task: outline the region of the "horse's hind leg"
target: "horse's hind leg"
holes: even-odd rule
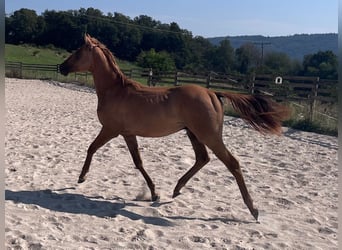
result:
[[[133,159],[133,161],[135,165],[139,170],[142,174],[145,179],[150,190],[151,191],[152,201],[155,201],[159,199],[159,197],[155,192],[155,186],[151,179],[145,170],[144,170],[138,147],[136,136],[124,136],[126,143]]]
[[[88,173],[93,154],[101,147],[111,139],[117,136],[118,135],[114,135],[111,131],[106,129],[103,126],[100,132],[94,141],[92,142],[87,151],[87,154],[85,162],[82,169],[81,173],[79,177],[78,183],[80,183],[84,182],[86,178],[86,174]]]
[[[196,161],[194,165],[185,175],[180,178],[175,188],[173,193],[173,197],[179,196],[181,188],[184,187],[191,177],[195,175],[203,166],[209,162],[209,158],[205,145],[199,141],[195,135],[189,130],[187,130],[188,137],[189,137],[193,147],[194,151],[195,151]]]
[[[258,219],[258,210],[253,206],[253,202],[250,196],[245,183],[239,163],[234,157],[226,148],[222,140],[219,139],[214,141],[213,145],[208,145],[208,146],[214,153],[226,166],[236,179],[238,185],[243,198],[244,202],[245,203],[256,220]]]

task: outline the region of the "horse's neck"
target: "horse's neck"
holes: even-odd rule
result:
[[[94,65],[96,65],[92,70],[93,77],[95,86],[96,92],[99,98],[101,98],[106,95],[110,92],[114,92],[120,88],[122,88],[122,78],[118,72],[113,71],[109,64],[106,60],[94,60]]]

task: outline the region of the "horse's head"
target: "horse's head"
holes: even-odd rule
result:
[[[92,60],[93,50],[97,45],[92,42],[91,37],[87,34],[84,35],[84,40],[85,42],[83,46],[82,46],[72,54],[61,64],[59,69],[60,69],[61,74],[65,75],[65,76],[73,72],[81,72],[90,71],[91,67]]]

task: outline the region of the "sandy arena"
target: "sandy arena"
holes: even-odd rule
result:
[[[87,179],[83,184],[76,184],[85,158],[87,149],[101,128],[96,115],[97,98],[94,91],[76,86],[37,80],[5,79],[6,112],[5,167],[6,249],[76,249],[254,249],[337,249],[338,205],[338,189],[337,138],[285,128],[283,137],[262,135],[251,128],[240,119],[225,116],[223,138],[226,146],[239,159],[249,191],[259,212],[259,223],[255,222],[244,203],[235,180],[222,163],[210,152],[211,161],[182,189],[182,194],[173,200],[171,196],[177,181],[194,163],[194,152],[184,131],[162,138],[138,138],[141,154],[146,170],[154,181],[161,198],[159,202],[149,202],[150,193],[141,174],[135,167],[122,137],[115,138],[99,150],[94,156]]]

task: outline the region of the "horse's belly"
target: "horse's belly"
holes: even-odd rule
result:
[[[128,125],[125,129],[125,132],[129,134],[135,135],[143,137],[159,137],[166,136],[179,131],[180,130],[185,128],[183,124],[181,123],[169,121],[170,122],[163,122],[159,120],[154,123],[147,122],[141,121],[136,121],[136,125],[129,128]]]

